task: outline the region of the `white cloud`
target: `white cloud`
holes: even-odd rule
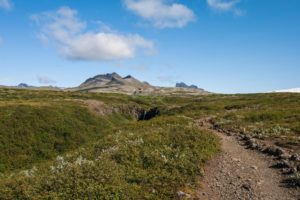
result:
[[[48,43],[54,41],[58,48],[60,54],[70,59],[91,60],[113,60],[133,58],[139,49],[152,50],[154,46],[152,42],[136,34],[128,34],[126,35],[114,32],[107,29],[100,31],[87,31],[87,24],[79,19],[77,11],[67,7],[62,7],[54,12],[50,12],[32,16],[31,18],[41,26],[39,37],[44,43]]]
[[[12,4],[10,0],[0,0],[0,8],[7,9],[5,10],[10,10],[12,8]]]
[[[54,84],[57,82],[51,79],[47,76],[37,76],[37,79],[40,84]]]
[[[150,21],[155,27],[160,28],[179,28],[183,27],[195,19],[195,15],[193,11],[184,5],[176,3],[169,4],[164,0],[124,0],[125,5],[127,9],[133,12],[144,19]]]
[[[236,7],[237,4],[240,3],[240,0],[207,0],[207,3],[212,9],[223,12],[232,12],[236,14],[237,15],[242,15],[243,13],[243,11],[237,8]]]

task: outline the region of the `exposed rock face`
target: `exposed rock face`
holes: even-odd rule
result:
[[[140,107],[136,105],[125,105],[127,104],[117,106],[115,107],[110,107],[108,106],[104,103],[100,101],[94,100],[84,100],[86,101],[82,101],[92,113],[101,116],[109,115],[115,113],[119,113],[128,114],[134,118],[134,119],[141,120],[149,120],[159,115],[160,114],[160,110],[156,107],[151,109],[147,111]]]

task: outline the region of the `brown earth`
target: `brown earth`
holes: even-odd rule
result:
[[[299,189],[291,188],[286,187],[282,182],[284,178],[278,169],[271,168],[276,161],[270,157],[256,151],[250,150],[239,144],[239,141],[233,136],[228,136],[222,133],[216,132],[217,135],[221,138],[222,150],[216,158],[209,163],[205,171],[205,175],[202,187],[198,192],[198,198],[202,200],[272,200],[295,200],[300,199],[300,193]]]

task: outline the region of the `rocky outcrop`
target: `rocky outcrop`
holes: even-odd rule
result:
[[[194,85],[190,85],[190,86],[186,84],[183,82],[179,83],[176,83],[176,87],[179,88],[184,88],[195,89],[199,89],[198,86]]]

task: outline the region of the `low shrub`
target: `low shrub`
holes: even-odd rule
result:
[[[218,140],[214,135],[206,131],[198,129],[194,124],[177,117],[159,117],[151,121],[127,124],[126,126],[116,129],[114,134],[108,135],[94,145],[75,154],[67,157],[58,157],[51,167],[40,170],[34,170],[31,176],[25,175],[21,178],[17,176],[8,178],[0,184],[0,199],[90,199],[175,199],[179,189],[187,187],[196,187],[196,177],[200,176],[201,168],[205,162],[215,154],[218,149]]]

